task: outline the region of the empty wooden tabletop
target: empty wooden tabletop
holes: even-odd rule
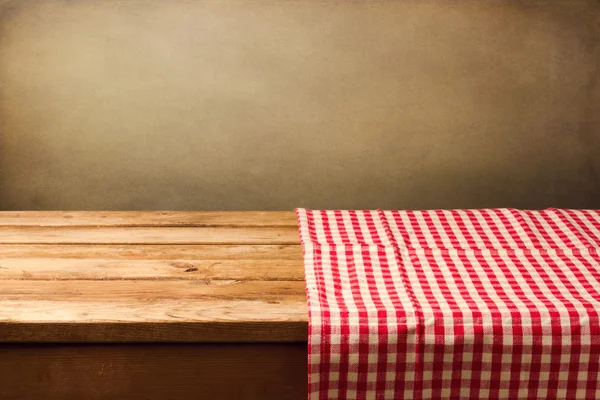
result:
[[[294,212],[0,212],[0,342],[188,342],[198,343],[221,342],[305,342],[307,335],[307,312],[301,250]]]

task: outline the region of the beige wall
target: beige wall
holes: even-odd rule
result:
[[[299,206],[322,208],[443,208],[509,206],[539,209],[547,206],[600,208],[600,27],[600,3],[595,0],[482,2],[419,1],[199,1],[169,0],[95,1],[0,1],[0,209],[289,209]]]

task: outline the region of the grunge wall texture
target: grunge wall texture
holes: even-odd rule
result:
[[[160,209],[185,210],[284,210],[300,206],[318,208],[390,208],[547,207],[600,208],[600,1],[489,1],[305,1],[29,0],[0,0],[0,210],[72,209],[125,210]]]

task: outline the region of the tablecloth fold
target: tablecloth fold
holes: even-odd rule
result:
[[[548,209],[541,211],[526,211],[511,209],[402,211],[393,210],[331,211],[298,209],[297,214],[304,255],[309,313],[309,399],[600,399],[600,211]]]

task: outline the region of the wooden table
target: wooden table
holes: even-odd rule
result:
[[[307,314],[302,259],[294,212],[0,212],[0,399],[306,399],[306,367]]]

